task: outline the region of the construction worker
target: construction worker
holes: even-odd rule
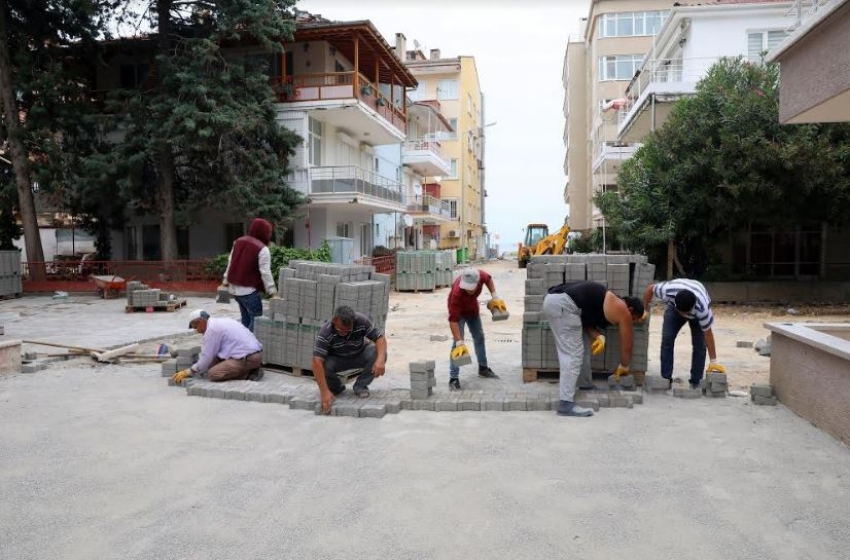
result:
[[[575,405],[576,386],[583,369],[586,373],[582,388],[591,388],[592,382],[590,375],[590,357],[583,340],[583,329],[593,340],[590,349],[594,355],[604,352],[606,338],[600,330],[615,324],[619,327],[620,345],[620,362],[614,373],[617,377],[628,374],[634,341],[632,323],[645,320],[644,309],[641,299],[628,296],[621,298],[601,284],[590,282],[573,282],[550,287],[543,303],[543,309],[555,339],[560,367],[559,390],[559,404],[557,410],[558,415],[585,417],[593,415],[594,411]]]
[[[253,333],[254,327],[254,318],[263,315],[261,291],[271,298],[277,291],[271,270],[271,257],[268,245],[271,240],[273,228],[269,222],[260,218],[254,218],[250,224],[247,235],[241,237],[236,240],[229,255],[227,268],[224,274],[223,285],[228,286],[239,306],[242,324]]]
[[[714,317],[710,307],[711,300],[703,284],[695,280],[684,279],[668,281],[651,284],[646,288],[643,298],[644,307],[648,308],[653,296],[667,304],[663,319],[661,349],[661,376],[672,383],[675,338],[686,322],[691,329],[692,351],[691,368],[689,381],[691,388],[698,388],[702,379],[707,348],[710,361],[704,373],[725,373],[725,368],[716,361],[717,356],[712,328]]]
[[[359,368],[362,370],[354,383],[353,390],[356,397],[365,398],[371,396],[368,387],[374,378],[384,375],[387,352],[387,343],[383,332],[376,328],[368,317],[354,311],[350,306],[340,306],[335,311],[332,320],[321,327],[316,336],[312,361],[314,377],[319,386],[323,412],[328,415],[335,397],[345,391],[345,383],[338,377],[338,372]]]
[[[201,376],[211,381],[245,380],[260,381],[265,373],[260,367],[262,363],[262,345],[252,333],[240,323],[230,318],[211,318],[207,312],[199,309],[192,312],[189,322],[189,328],[194,329],[203,336],[201,351],[198,361],[189,368],[176,373],[172,378],[178,385],[187,377]]]
[[[453,339],[451,352],[449,389],[453,391],[460,390],[459,375],[459,367],[454,365],[453,360],[469,355],[469,351],[464,342],[464,330],[467,325],[473,339],[475,352],[478,363],[478,375],[483,378],[498,379],[498,375],[488,366],[483,328],[479,312],[478,298],[485,284],[488,288],[491,298],[487,305],[489,310],[497,309],[506,313],[505,302],[497,295],[492,277],[486,271],[474,268],[465,268],[454,282],[448,296],[449,325]]]

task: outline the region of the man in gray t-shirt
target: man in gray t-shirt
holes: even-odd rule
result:
[[[369,397],[368,387],[374,378],[384,374],[387,351],[386,339],[383,333],[373,325],[369,318],[347,306],[340,306],[334,313],[332,320],[324,325],[317,334],[313,355],[313,371],[315,379],[319,386],[323,412],[329,413],[335,396],[341,394],[345,389],[345,383],[338,377],[338,372],[359,368],[363,371],[358,375],[353,387],[354,394],[359,397]]]

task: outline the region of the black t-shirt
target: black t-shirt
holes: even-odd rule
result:
[[[548,293],[552,294],[565,293],[572,299],[581,311],[581,317],[582,325],[601,329],[611,325],[605,318],[603,309],[604,301],[607,291],[606,286],[593,282],[571,282],[554,286],[548,289]]]

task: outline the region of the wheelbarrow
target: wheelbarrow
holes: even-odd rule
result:
[[[120,296],[120,292],[126,287],[126,280],[119,276],[113,275],[92,275],[91,279],[96,283],[98,292],[101,298],[105,299],[116,298]]]

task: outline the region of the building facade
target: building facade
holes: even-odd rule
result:
[[[448,201],[451,222],[430,225],[426,230],[439,248],[465,250],[469,258],[482,258],[486,252],[485,202],[486,194],[484,183],[484,102],[474,56],[443,58],[439,49],[431,49],[428,56],[417,48],[406,51],[405,64],[418,82],[417,88],[409,93],[413,101],[438,105],[449,126],[447,131],[436,133],[442,152],[449,161],[450,169],[446,175],[426,177],[428,187],[423,189],[423,193]]]

